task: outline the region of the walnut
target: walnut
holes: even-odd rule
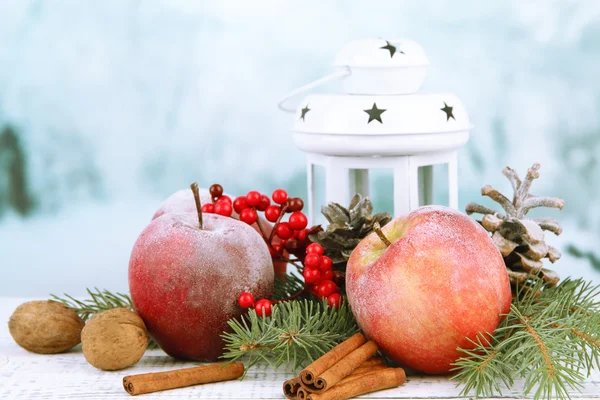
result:
[[[84,322],[75,311],[58,302],[52,301],[33,301],[22,304],[14,311],[9,320],[9,331],[16,343],[28,351],[44,354],[51,354],[63,352],[79,344],[81,340],[81,331],[84,326]]]
[[[116,308],[95,315],[88,321],[81,334],[81,338],[84,356],[89,363],[98,369],[107,370],[119,370],[134,364],[142,357],[149,343],[147,331],[143,320],[135,313],[125,308]]]

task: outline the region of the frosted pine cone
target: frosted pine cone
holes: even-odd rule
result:
[[[482,188],[482,195],[489,197],[500,205],[505,211],[505,215],[482,205],[475,203],[468,203],[465,211],[470,215],[475,213],[484,215],[481,221],[482,226],[489,232],[504,258],[512,286],[533,283],[537,277],[542,277],[547,285],[555,286],[560,279],[556,272],[549,269],[543,268],[543,259],[548,258],[552,264],[561,257],[561,253],[555,248],[546,244],[544,237],[544,231],[550,231],[557,235],[561,233],[562,229],[557,221],[551,218],[526,219],[526,216],[530,209],[538,207],[546,207],[562,209],[564,205],[564,200],[556,198],[536,196],[529,193],[532,182],[539,177],[540,164],[536,163],[529,170],[523,182],[519,177],[516,171],[507,166],[502,173],[508,178],[512,185],[514,193],[512,201],[492,187],[487,185]]]

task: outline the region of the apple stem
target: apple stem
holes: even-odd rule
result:
[[[388,247],[392,244],[382,231],[379,223],[376,222],[373,226],[373,228],[376,233],[381,241]]]
[[[200,197],[199,188],[197,182],[195,182],[190,185],[190,187],[194,195],[195,202],[198,216],[200,230],[204,229],[203,228],[203,220],[202,207]]]

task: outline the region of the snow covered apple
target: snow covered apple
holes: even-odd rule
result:
[[[237,303],[237,296],[243,292],[252,292],[257,298],[272,297],[274,274],[270,254],[264,241],[256,231],[244,223],[231,218],[213,214],[204,214],[201,228],[198,215],[194,213],[166,213],[153,220],[144,230],[134,245],[129,266],[129,285],[134,307],[146,324],[148,331],[165,352],[176,358],[200,360],[215,360],[222,354],[223,342],[220,335],[228,329],[227,320],[241,316],[243,310]]]
[[[352,253],[347,266],[346,282],[347,296],[360,328],[378,344],[384,353],[397,362],[421,371],[434,374],[449,373],[452,364],[460,355],[457,347],[468,348],[473,346],[467,338],[476,339],[477,335],[493,332],[501,320],[503,314],[509,311],[511,300],[510,284],[502,256],[484,229],[466,215],[446,207],[426,206],[389,222],[378,233],[374,232],[361,241]]]

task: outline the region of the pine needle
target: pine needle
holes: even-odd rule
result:
[[[460,349],[465,355],[455,363],[456,374],[453,378],[463,385],[461,395],[466,396],[472,393],[476,397],[490,397],[501,394],[500,382],[504,387],[511,388],[516,378],[524,379],[523,396],[532,394],[534,399],[569,399],[572,392],[580,391],[583,382],[594,368],[600,368],[600,287],[579,279],[575,280],[567,279],[555,287],[546,287],[541,281],[531,290],[519,291],[513,299],[511,309],[490,340],[472,341],[473,349]]]
[[[260,361],[264,361],[276,368],[285,364],[292,364],[295,370],[308,364],[327,352],[337,344],[357,332],[358,328],[351,311],[345,301],[339,309],[328,306],[326,302],[309,299],[302,299],[277,304],[273,307],[272,316],[263,318],[258,316],[252,308],[240,321],[233,319],[228,322],[233,332],[221,335],[226,343],[223,358],[232,362],[244,357],[246,361],[246,371]]]
[[[79,316],[85,321],[95,314],[114,308],[126,308],[133,311],[133,306],[131,298],[127,294],[117,293],[113,293],[107,290],[100,290],[95,287],[93,291],[86,288],[87,293],[92,298],[81,301],[67,294],[64,294],[64,298],[51,294],[50,296],[52,300],[60,302],[66,306],[76,311]]]

